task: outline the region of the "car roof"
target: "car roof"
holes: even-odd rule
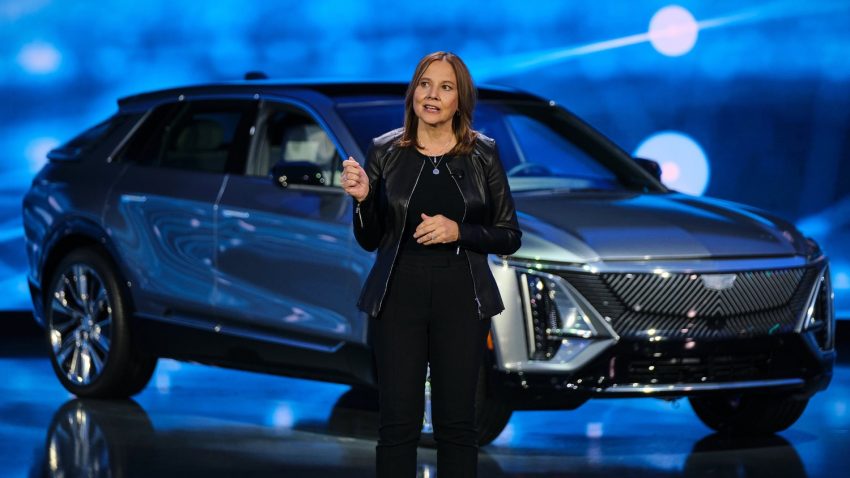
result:
[[[321,94],[335,101],[345,98],[356,97],[360,99],[403,98],[407,87],[406,82],[369,82],[305,81],[253,80],[244,80],[240,81],[216,83],[177,87],[131,95],[118,100],[119,107],[149,103],[157,103],[179,97],[180,95],[203,96],[227,95],[278,94],[293,93],[306,90]],[[517,89],[495,85],[478,85],[478,100],[545,101],[540,97]]]

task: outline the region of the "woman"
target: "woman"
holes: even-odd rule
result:
[[[416,450],[423,418],[425,370],[430,362],[434,435],[437,445],[438,473],[441,478],[476,476],[477,446],[474,419],[474,401],[477,379],[491,317],[504,309],[497,286],[488,266],[487,253],[510,255],[519,248],[521,236],[512,199],[494,141],[471,129],[476,91],[464,62],[452,53],[438,52],[425,56],[417,66],[406,94],[404,126],[374,139],[363,170],[352,157],[343,162],[343,188],[355,200],[354,233],[359,244],[368,251],[379,250],[357,306],[372,317],[369,326],[375,357],[380,400],[379,441],[375,452],[378,477],[413,477],[416,473]]]

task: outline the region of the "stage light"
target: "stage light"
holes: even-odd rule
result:
[[[834,277],[833,288],[837,290],[845,290],[850,289],[850,274],[841,270],[840,272],[835,272]]]
[[[40,41],[36,41],[27,44],[22,47],[17,56],[17,62],[27,72],[33,74],[47,74],[52,73],[58,69],[62,59],[62,55],[52,44]]]
[[[273,410],[271,418],[272,425],[276,428],[291,429],[295,423],[295,414],[289,402],[280,402]]]
[[[57,147],[60,143],[57,139],[50,137],[40,137],[29,142],[26,147],[25,153],[29,166],[29,171],[33,173],[38,172],[47,161],[46,155],[51,150]]]
[[[708,160],[703,150],[698,143],[686,134],[670,131],[665,131],[653,135],[643,141],[634,152],[633,156],[655,160],[662,166],[662,180],[668,187],[684,193],[695,195],[702,195],[707,187],[710,175]]]
[[[661,164],[662,172],[661,178],[663,182],[670,184],[674,182],[678,181],[681,172],[678,164],[674,162],[669,161]]]
[[[681,6],[672,5],[660,9],[651,19],[648,33],[651,44],[660,53],[667,56],[680,56],[692,51],[698,36],[699,26],[691,13]]]

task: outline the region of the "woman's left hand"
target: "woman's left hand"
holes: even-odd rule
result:
[[[455,242],[459,239],[459,227],[456,222],[440,214],[429,216],[423,213],[421,216],[422,221],[417,227],[414,233],[414,237],[418,243],[425,245],[430,245]]]

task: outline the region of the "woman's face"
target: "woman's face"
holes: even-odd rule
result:
[[[450,125],[453,117],[458,107],[457,81],[454,69],[449,62],[441,60],[431,62],[417,84],[414,94],[413,110],[420,122],[431,126],[438,126],[446,123]]]

